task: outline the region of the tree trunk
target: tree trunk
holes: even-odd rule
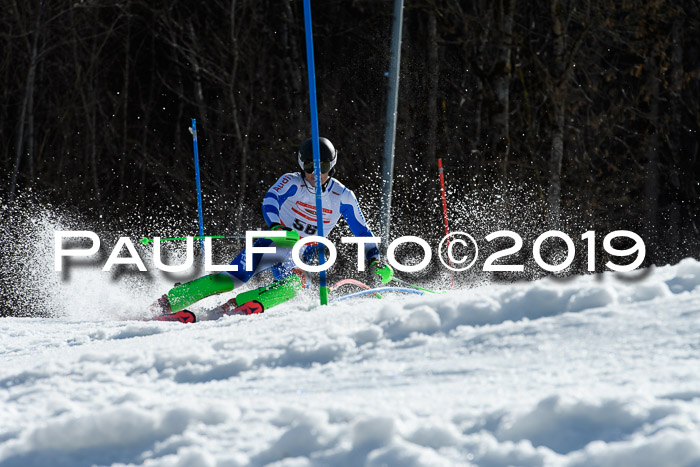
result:
[[[83,68],[80,53],[78,46],[82,42],[78,35],[79,28],[74,14],[71,11],[71,20],[73,27],[74,35],[72,39],[74,67],[78,71],[77,84],[82,104],[82,108],[81,112],[84,118],[88,139],[87,144],[85,147],[87,160],[85,166],[89,168],[93,186],[93,191],[96,203],[100,207],[101,189],[98,174],[97,161],[96,132],[96,126],[97,102],[98,98],[95,88],[94,68],[89,66]],[[94,37],[91,48],[87,60],[88,63],[97,61],[99,55],[97,46]],[[80,70],[86,72],[81,76]]]
[[[245,134],[241,124],[242,117],[238,102],[236,98],[235,87],[240,56],[240,52],[237,39],[236,22],[236,0],[232,0],[230,12],[230,21],[233,61],[228,92],[229,100],[229,104],[231,108],[236,148],[240,157],[238,164],[233,164],[231,178],[236,179],[239,189],[237,203],[237,208],[235,222],[235,232],[241,232],[243,224],[243,213],[245,209],[246,190],[248,171],[248,125],[246,125]]]
[[[645,224],[647,248],[650,260],[654,262],[654,251],[656,250],[658,230],[659,190],[659,160],[658,156],[659,146],[658,128],[659,122],[659,81],[657,61],[657,51],[656,46],[647,61],[647,69],[650,87],[650,101],[649,120],[651,131],[647,145],[647,158],[645,187],[646,209],[646,219]]]
[[[175,123],[174,134],[174,151],[177,156],[176,161],[177,164],[181,163],[183,151],[182,135],[184,132],[182,125],[184,121],[184,88],[180,68],[176,68],[176,73],[178,77],[178,90],[179,94],[177,115]],[[187,127],[189,127],[188,123]]]
[[[11,204],[14,200],[19,169],[24,146],[24,139],[25,119],[29,113],[31,121],[30,130],[30,138],[33,138],[33,108],[33,99],[35,84],[36,71],[38,63],[38,47],[41,28],[41,18],[43,10],[43,0],[40,0],[37,15],[36,24],[33,36],[30,61],[21,112],[18,124],[15,159],[9,190],[9,201]],[[30,150],[33,150],[33,146],[30,146]],[[32,157],[30,153],[29,157],[30,161]]]
[[[129,91],[130,63],[131,23],[128,4],[127,2],[125,19],[127,23],[125,46],[125,59],[121,97],[122,107],[122,126],[121,149],[119,164],[118,180],[119,184],[119,193],[118,197],[120,204],[124,201],[125,189],[125,174],[127,161],[129,117],[128,113]]]
[[[425,166],[430,167],[435,166],[437,157],[436,153],[437,145],[438,109],[437,105],[438,101],[438,82],[439,72],[437,23],[435,12],[432,8],[428,15],[428,57],[427,55],[429,73],[428,82],[428,92],[427,115],[429,122]]]
[[[304,127],[302,123],[305,113],[303,112],[304,104],[304,81],[302,72],[302,68],[297,65],[304,62],[301,58],[297,38],[293,31],[288,31],[292,25],[297,24],[297,20],[294,16],[290,0],[284,0],[284,7],[282,11],[285,19],[283,23],[283,37],[285,49],[287,49],[284,59],[285,64],[291,77],[292,86],[291,107],[292,120],[290,123],[290,130],[294,132],[293,139],[299,141],[305,139],[305,134]]]
[[[565,111],[563,103],[559,100],[562,97],[556,95],[560,93],[555,93],[555,98],[558,101],[553,103],[554,123],[554,128],[552,138],[552,144],[549,163],[550,181],[548,196],[549,220],[551,229],[558,229],[560,222],[560,204],[561,182],[561,174],[563,158],[563,145],[565,118]]]
[[[504,177],[507,173],[507,169],[510,146],[509,133],[509,93],[511,77],[511,55],[513,28],[513,18],[515,10],[515,0],[499,0],[494,12],[500,35],[497,40],[498,46],[498,57],[494,72],[493,82],[492,84],[496,102],[494,114],[492,118],[493,123],[492,148],[495,154],[500,154],[503,161],[503,169]],[[508,2],[505,6],[503,1]]]
[[[88,104],[86,101],[86,115],[91,115],[88,118],[89,142],[90,158],[92,179],[94,187],[95,199],[98,209],[101,213],[101,186],[98,174],[97,149],[97,112],[98,98],[96,90],[96,86],[93,79],[91,77],[90,92],[91,100],[89,103],[90,107],[88,111]]]
[[[200,70],[199,60],[197,52],[199,50],[198,43],[194,28],[190,20],[188,20],[188,29],[190,37],[190,48],[188,49],[188,57],[192,65],[194,73],[195,99],[198,107],[199,115],[197,118],[202,124],[197,128],[207,128],[207,115],[202,83]]]
[[[550,8],[552,23],[553,41],[554,71],[552,79],[552,100],[553,126],[551,150],[549,163],[550,181],[548,196],[549,221],[551,229],[559,229],[560,219],[561,172],[562,168],[564,139],[566,87],[564,55],[565,41],[563,25],[561,0],[550,0]]]
[[[682,144],[683,112],[681,98],[683,87],[684,68],[683,63],[683,43],[682,33],[684,26],[683,18],[677,17],[673,22],[672,43],[672,64],[670,102],[669,123],[665,131],[668,135],[668,143],[671,153],[671,159],[676,167],[681,167],[688,157],[687,150]],[[680,233],[681,227],[681,220],[680,216],[681,206],[676,199],[672,199],[668,219],[670,234],[664,241],[673,252],[681,251],[682,246]],[[676,172],[670,172],[669,178],[676,189],[683,192],[685,180]],[[671,260],[671,264],[676,261]]]

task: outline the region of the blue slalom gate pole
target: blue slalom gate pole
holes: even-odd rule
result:
[[[204,237],[202,203],[201,194],[201,188],[199,164],[198,146],[197,137],[196,121],[193,117],[192,121],[191,132],[193,137],[194,155],[194,160],[196,180],[196,184],[198,208],[199,236]],[[202,257],[204,260],[204,242],[203,238],[200,238],[200,244],[202,253]]]
[[[316,205],[317,234],[322,237],[324,236],[323,227],[322,190],[321,179],[320,156],[319,137],[317,107],[315,73],[311,12],[310,0],[304,0],[304,15],[308,73],[310,106],[312,137],[312,145],[313,149]],[[326,271],[320,271],[320,303],[325,306],[328,302],[328,289],[326,275]],[[319,265],[325,264],[325,248],[320,244],[319,251]]]

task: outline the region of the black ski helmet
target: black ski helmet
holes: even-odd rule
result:
[[[321,173],[329,173],[332,177],[337,160],[337,152],[332,143],[327,138],[319,137],[319,142],[321,169]],[[313,146],[312,140],[310,137],[301,144],[298,154],[298,162],[302,171],[306,173],[314,173]]]

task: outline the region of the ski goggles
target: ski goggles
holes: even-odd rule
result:
[[[322,161],[320,164],[321,172],[322,174],[329,173],[334,166],[336,161]],[[305,173],[310,173],[308,174],[314,173],[314,165],[313,161],[301,164]]]

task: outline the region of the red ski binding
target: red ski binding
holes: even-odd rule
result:
[[[254,300],[238,306],[234,309],[226,314],[233,315],[247,315],[263,313],[264,311],[264,307],[262,303],[258,301]]]
[[[194,313],[188,310],[184,310],[174,313],[170,313],[154,317],[152,320],[157,321],[178,321],[184,323],[196,323],[196,318]]]

